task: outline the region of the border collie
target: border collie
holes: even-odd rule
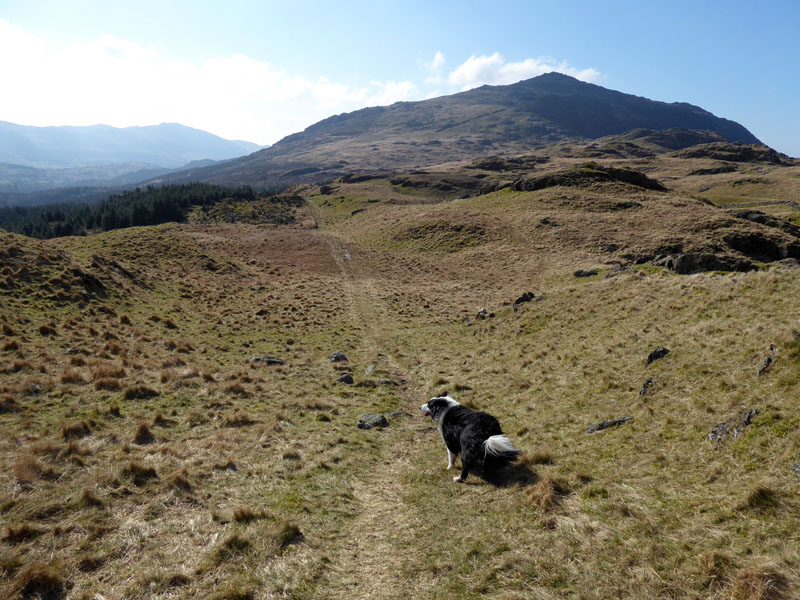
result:
[[[465,482],[471,467],[477,462],[482,461],[484,475],[506,463],[513,461],[521,452],[512,445],[508,437],[504,435],[496,418],[486,413],[472,410],[460,404],[448,395],[433,398],[419,408],[424,414],[430,416],[436,424],[446,446],[448,454],[448,469],[452,469],[456,455],[461,455],[462,469],[461,475],[453,478],[454,482]]]

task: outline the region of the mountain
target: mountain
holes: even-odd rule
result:
[[[45,127],[26,126],[0,121],[0,163],[39,168],[70,168],[128,163],[146,163],[149,167],[176,168],[198,159],[224,160],[252,153],[262,147],[250,142],[227,140],[207,132],[174,123],[167,123],[153,126],[118,128],[105,125]],[[141,164],[132,170],[142,168]]]
[[[385,107],[372,107],[328,118],[283,139],[271,147],[223,165],[171,176],[163,181],[187,181],[192,179],[225,184],[275,185],[329,179],[349,172],[415,169],[447,162],[475,159],[482,156],[521,152],[551,142],[569,139],[587,140],[623,133],[636,129],[660,130],[669,129],[710,131],[727,141],[754,144],[760,141],[743,126],[688,103],[665,103],[611,90],[557,73],[551,73],[510,85],[482,87],[453,95],[415,102],[401,102]]]

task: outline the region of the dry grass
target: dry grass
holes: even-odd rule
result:
[[[9,324],[0,383],[0,416],[6,436],[0,442],[0,514],[3,518],[0,595],[10,598],[30,582],[60,582],[69,597],[386,598],[401,594],[423,598],[672,598],[680,600],[797,597],[798,588],[797,482],[789,468],[800,461],[796,406],[800,284],[794,271],[772,269],[747,274],[678,276],[647,264],[606,279],[612,259],[672,242],[708,244],[723,217],[677,192],[636,198],[643,206],[628,212],[606,209],[629,191],[556,189],[520,194],[505,192],[443,203],[398,194],[378,181],[314,201],[321,229],[242,226],[134,228],[86,238],[39,242],[8,236],[19,249],[1,264],[15,274],[25,260],[28,278],[0,299],[0,322]],[[494,414],[525,457],[494,484],[472,475],[464,486],[453,484],[438,433],[419,415],[418,404],[445,388],[465,404]],[[72,302],[44,290],[45,283],[70,267],[89,269],[107,286],[108,298]],[[751,408],[761,411],[738,435],[713,446],[706,438],[712,427]],[[354,378],[376,382],[373,387],[334,385],[339,373],[328,357],[336,350],[346,352]],[[395,413],[382,432],[357,430],[355,423],[362,412]],[[587,436],[587,425],[622,415],[634,418],[619,427]],[[248,368],[250,356],[275,355],[286,361],[280,368]],[[659,344],[671,349],[670,357],[644,368],[644,357]],[[771,343],[779,348],[770,370],[758,378],[755,373]],[[126,270],[92,267],[94,256],[110,257]],[[580,281],[571,275],[577,268],[598,268],[599,276]],[[543,299],[514,307],[514,299],[529,289]],[[61,381],[70,368],[93,386]],[[79,439],[63,431],[84,424],[91,434]],[[646,376],[655,382],[644,399],[637,396]],[[140,445],[137,427],[158,440]],[[480,307],[496,316],[476,321]],[[56,331],[41,336],[41,323]]]

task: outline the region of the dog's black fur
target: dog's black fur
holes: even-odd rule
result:
[[[470,469],[482,462],[482,472],[485,476],[515,459],[520,453],[503,433],[497,419],[487,413],[472,410],[460,404],[448,396],[439,396],[432,399],[420,407],[423,413],[430,416],[437,425],[448,451],[448,469],[452,468],[455,456],[461,454],[462,470],[460,477],[455,477],[453,481],[462,482],[467,478]]]

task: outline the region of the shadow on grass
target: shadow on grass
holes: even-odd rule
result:
[[[526,465],[522,463],[514,463],[502,467],[491,470],[487,473],[481,473],[479,469],[475,474],[486,482],[496,487],[506,488],[507,487],[517,487],[524,488],[535,484],[540,477]]]

